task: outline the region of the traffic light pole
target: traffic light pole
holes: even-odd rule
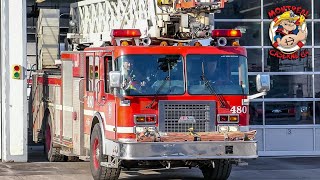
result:
[[[0,158],[5,162],[27,162],[27,107],[27,85],[25,71],[27,55],[26,54],[26,0],[1,0],[1,61],[0,71],[1,75],[1,121],[0,125],[1,129],[0,144]],[[20,78],[13,78],[13,65],[20,65],[23,69]]]

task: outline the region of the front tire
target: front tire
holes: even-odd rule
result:
[[[121,167],[115,168],[108,168],[103,166],[102,167],[100,163],[104,160],[103,156],[102,145],[102,135],[101,131],[100,126],[99,124],[96,124],[93,129],[93,131],[91,135],[90,150],[91,148],[90,161],[90,166],[92,175],[94,179],[95,180],[117,180],[119,177],[121,171]]]
[[[232,165],[229,161],[229,160],[220,159],[218,160],[214,160],[215,166],[215,168],[212,167],[212,165],[203,167],[200,168],[203,174],[205,180],[227,180],[230,175],[232,169]]]

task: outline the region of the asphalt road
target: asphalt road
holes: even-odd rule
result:
[[[257,159],[248,161],[249,165],[247,166],[234,166],[229,180],[277,180],[281,179],[290,180],[320,180],[320,157],[285,157],[279,158],[261,157]],[[30,154],[30,163],[0,163],[0,180],[22,180],[27,179],[42,180],[69,180],[92,180],[89,164],[88,162],[68,162],[50,163],[45,161],[41,151],[35,150]],[[202,179],[202,174],[199,169],[194,168],[190,169],[186,168],[177,168],[168,170],[164,169],[141,170],[137,169],[123,170],[119,179],[133,180],[138,179],[144,180],[148,179],[157,180],[171,179],[192,180],[198,180]]]

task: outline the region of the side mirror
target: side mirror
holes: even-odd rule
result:
[[[110,87],[113,88],[119,88],[121,85],[121,75],[120,71],[110,71],[109,73],[109,77]]]
[[[256,77],[256,87],[258,92],[266,92],[270,90],[270,75],[263,74],[262,76],[262,74],[258,74]]]

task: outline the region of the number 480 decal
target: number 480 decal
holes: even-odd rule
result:
[[[231,107],[230,112],[234,114],[247,113],[247,106],[232,106],[232,109]]]

